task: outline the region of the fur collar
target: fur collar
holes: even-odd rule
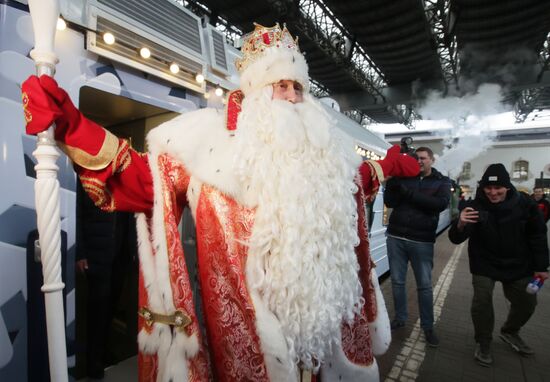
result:
[[[235,137],[232,132],[226,129],[224,111],[208,108],[186,113],[171,120],[161,125],[150,132],[147,137],[150,152],[154,155],[165,153],[182,162],[191,175],[199,181],[213,186],[222,192],[242,202],[242,191],[233,167],[237,148]]]

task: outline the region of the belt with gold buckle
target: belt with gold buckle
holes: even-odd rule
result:
[[[156,313],[152,311],[146,307],[139,308],[138,314],[144,319],[147,326],[151,326],[155,323],[160,323],[172,326],[181,331],[191,323],[191,318],[180,310],[176,310],[173,314],[167,315]]]

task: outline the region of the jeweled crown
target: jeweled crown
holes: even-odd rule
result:
[[[278,23],[272,27],[266,27],[256,23],[254,23],[255,29],[243,37],[244,42],[241,50],[243,57],[235,61],[236,68],[240,72],[244,71],[250,64],[262,56],[268,48],[276,47],[277,48],[292,50],[299,52],[298,42],[298,38],[294,39],[284,24],[282,30]]]

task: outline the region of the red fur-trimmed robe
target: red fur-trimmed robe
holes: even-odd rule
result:
[[[284,381],[299,380],[296,371],[289,368],[287,346],[277,319],[264,304],[257,292],[250,290],[247,285],[247,248],[244,244],[250,236],[254,226],[255,207],[247,204],[232,168],[235,145],[229,124],[236,123],[230,102],[229,115],[208,108],[183,115],[153,130],[148,137],[150,154],[145,156],[125,147],[121,140],[119,154],[112,165],[101,171],[78,170],[85,188],[98,205],[107,210],[113,209],[138,211],[138,233],[140,262],[139,305],[158,313],[171,314],[176,310],[181,310],[191,317],[191,324],[183,331],[173,330],[165,324],[155,324],[149,328],[141,317],[139,323],[139,361],[141,381]],[[372,354],[386,351],[390,338],[389,322],[370,256],[364,206],[365,198],[375,194],[382,174],[377,164],[363,162],[356,180],[359,190],[356,194],[360,243],[355,250],[360,266],[360,278],[366,303],[361,315],[356,317],[352,325],[342,324],[342,343],[322,365],[320,376],[321,381],[378,381],[378,370]],[[178,226],[185,205],[190,207],[196,224],[198,266],[205,322],[204,339],[198,324]]]

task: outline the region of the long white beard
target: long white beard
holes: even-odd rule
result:
[[[245,98],[236,136],[240,146],[236,169],[242,183],[256,199],[257,207],[254,226],[249,244],[249,256],[247,268],[249,287],[257,289],[268,307],[279,319],[289,350],[291,360],[296,363],[301,362],[303,367],[317,371],[321,363],[331,351],[332,343],[340,343],[340,329],[343,321],[351,321],[364,302],[361,296],[362,290],[358,277],[359,266],[354,250],[359,241],[357,233],[357,208],[353,195],[358,190],[353,180],[357,172],[357,158],[350,143],[331,126],[328,114],[308,95],[302,104],[294,105],[285,101],[271,100],[271,89],[267,88]]]

